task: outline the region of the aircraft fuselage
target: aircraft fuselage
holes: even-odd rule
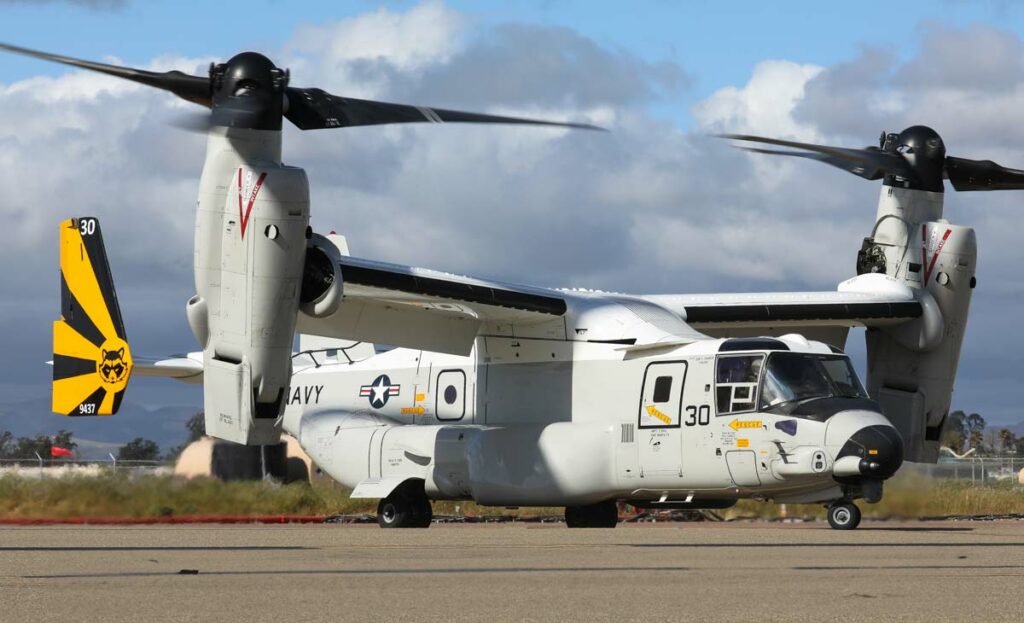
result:
[[[283,424],[327,474],[354,490],[354,497],[383,497],[404,480],[422,478],[427,495],[434,499],[471,499],[486,505],[582,505],[615,498],[652,506],[705,508],[728,505],[737,498],[750,497],[797,502],[827,501],[844,497],[844,487],[858,487],[865,476],[880,483],[902,459],[897,448],[861,447],[856,460],[851,459],[851,439],[869,428],[896,432],[867,397],[829,396],[796,401],[822,408],[789,413],[769,405],[769,397],[782,398],[770,358],[779,356],[779,366],[825,361],[830,369],[852,371],[844,355],[833,353],[827,346],[794,336],[786,340],[706,340],[672,348],[655,356],[631,357],[621,344],[493,337],[478,337],[472,353],[465,357],[399,348],[350,364],[341,353],[317,353],[319,365],[303,367],[293,375]],[[864,472],[872,462],[880,475]]]

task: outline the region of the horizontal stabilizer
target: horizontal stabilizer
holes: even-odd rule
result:
[[[199,351],[186,354],[174,355],[162,358],[137,356],[133,362],[134,366],[133,372],[135,376],[172,378],[184,382],[194,384],[203,383],[203,353]]]

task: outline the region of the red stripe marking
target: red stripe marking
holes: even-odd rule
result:
[[[926,238],[927,225],[922,224],[922,238],[921,257],[922,261],[921,264],[922,270],[926,269],[927,265],[927,236]],[[925,285],[927,281],[927,274],[924,279]]]
[[[81,517],[15,518],[0,518],[0,525],[59,525],[63,524],[80,525],[136,525],[209,523],[224,524],[252,524],[322,523],[327,516],[299,515],[256,515],[252,516],[236,515],[183,515],[181,516],[153,517]]]
[[[239,213],[241,225],[241,236],[244,240],[245,233],[254,203],[261,188],[267,176],[266,172],[261,173],[249,196],[247,204],[243,213],[243,200],[242,193],[243,189],[242,182],[242,173],[243,169],[239,167],[238,174],[238,195]]]
[[[938,244],[934,252],[929,265],[925,273],[925,284],[929,280],[931,274],[934,269],[938,257],[947,240],[951,234],[951,230],[947,228],[942,238]]]

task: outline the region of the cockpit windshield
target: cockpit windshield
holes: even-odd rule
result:
[[[760,410],[791,413],[797,406],[815,399],[828,398],[849,398],[868,399],[867,394],[856,375],[848,358],[844,356],[786,352],[774,352],[768,357],[761,383],[760,398]]]

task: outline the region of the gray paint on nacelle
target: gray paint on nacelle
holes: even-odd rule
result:
[[[285,393],[291,379],[291,353],[306,244],[305,234],[309,219],[309,191],[305,171],[281,164],[281,132],[214,127],[210,130],[197,207],[194,268],[197,297],[190,302],[190,322],[204,349],[204,407],[208,434],[244,444],[270,444],[278,438],[275,420],[283,408]]]

